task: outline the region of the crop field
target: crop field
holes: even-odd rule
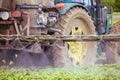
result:
[[[91,66],[81,67],[83,66],[79,67],[63,68],[51,68],[53,69],[49,68],[45,69],[37,68],[15,68],[1,67],[0,70],[0,80],[120,80],[120,64],[113,64],[109,65],[97,65]]]

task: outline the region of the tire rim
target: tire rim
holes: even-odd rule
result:
[[[82,65],[84,61],[84,57],[86,56],[87,50],[85,42],[79,42],[75,41],[77,42],[67,42],[68,44],[69,49],[68,50],[68,54],[73,64],[73,66],[80,65]],[[71,35],[83,35],[83,30],[82,29],[77,27],[77,29],[75,26],[73,29],[72,27]]]

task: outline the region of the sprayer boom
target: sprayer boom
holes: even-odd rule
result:
[[[17,39],[22,41],[26,41],[31,42],[29,41],[34,42],[50,41],[62,40],[65,41],[97,41],[101,40],[108,41],[120,41],[120,34],[111,34],[109,35],[65,35],[57,36],[43,35],[39,35],[41,36],[37,35],[36,36],[34,35],[24,36],[18,35],[20,36],[16,35],[0,35],[0,40],[5,40],[9,41],[16,40]]]

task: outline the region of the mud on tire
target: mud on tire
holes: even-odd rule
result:
[[[112,42],[106,42],[105,53],[106,51],[106,63],[111,64],[116,63],[120,63],[120,42],[114,42],[110,41]],[[118,23],[115,23],[112,27],[109,32],[109,34],[114,34],[112,35],[116,34],[120,34],[120,22],[116,22]]]

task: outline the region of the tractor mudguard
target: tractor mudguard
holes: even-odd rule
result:
[[[60,10],[59,11],[60,14],[64,14],[72,8],[77,6],[80,7],[84,8],[89,14],[90,12],[87,7],[88,6],[81,5],[83,4],[73,3],[65,3],[66,5],[64,9]]]

